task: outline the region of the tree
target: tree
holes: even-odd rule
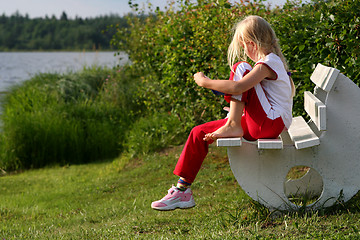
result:
[[[62,21],[68,21],[67,14],[66,15],[65,11],[63,11],[61,16],[60,19]]]
[[[0,15],[0,50],[58,50],[62,49],[73,50],[92,49],[95,45],[97,50],[101,46],[102,49],[110,49],[110,41],[115,32],[114,27],[108,27],[117,25],[125,28],[127,25],[125,18],[115,15],[104,16],[93,18],[88,18],[84,19],[77,17],[74,19],[68,19],[67,15],[64,11],[59,20],[53,15],[51,17],[29,19],[28,15],[22,16],[18,11],[9,17],[4,14]]]

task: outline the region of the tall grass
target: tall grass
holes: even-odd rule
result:
[[[15,87],[7,94],[3,102],[3,112],[1,118],[3,125],[1,136],[1,158],[0,163],[1,168],[10,169],[42,167],[51,164],[85,163],[96,160],[109,158],[117,156],[122,149],[123,137],[132,121],[131,109],[135,104],[130,95],[132,91],[130,84],[122,84],[123,74],[111,69],[89,68],[77,73],[59,74],[39,74],[23,84]],[[122,96],[117,99],[115,93],[122,90]],[[118,89],[112,89],[114,82],[118,82]],[[107,96],[110,88],[112,96]]]
[[[11,89],[2,102],[3,110],[1,117],[3,125],[0,135],[0,168],[10,170],[36,168],[51,165],[60,165],[86,163],[99,160],[118,157],[125,150],[128,156],[150,153],[168,146],[181,144],[185,139],[186,133],[179,118],[175,114],[165,113],[160,109],[156,113],[151,113],[146,110],[143,103],[142,93],[138,91],[141,79],[138,72],[132,66],[126,66],[120,70],[101,68],[87,68],[77,73],[57,74],[39,74],[22,84]]]

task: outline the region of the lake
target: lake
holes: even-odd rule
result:
[[[45,72],[48,73],[63,73],[72,71],[72,72],[80,70],[85,67],[98,66],[116,67],[118,65],[122,65],[128,61],[127,55],[125,53],[115,57],[113,52],[0,52],[0,92],[6,91],[10,87],[29,79],[36,74]]]

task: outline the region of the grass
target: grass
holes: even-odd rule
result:
[[[55,74],[39,74],[19,85],[12,88],[1,100],[3,110],[0,116],[1,120],[0,145],[0,168],[13,170],[44,167],[53,164],[74,164],[87,163],[99,159],[117,157],[122,150],[123,138],[133,119],[132,109],[136,108],[132,96],[134,83],[127,83],[130,77],[125,77],[128,73],[112,69],[92,67],[75,73]]]
[[[112,161],[82,165],[73,165],[62,167],[55,167],[32,170],[14,174],[8,174],[0,178],[0,239],[173,239],[331,239],[360,239],[360,209],[357,196],[346,205],[330,211],[300,214],[295,213],[272,218],[268,211],[249,198],[241,189],[232,174],[228,163],[225,149],[212,147],[193,187],[197,206],[193,209],[164,212],[155,211],[150,208],[151,202],[162,197],[170,186],[178,179],[171,172],[181,151],[181,146],[168,149],[165,151],[125,161],[121,158]]]

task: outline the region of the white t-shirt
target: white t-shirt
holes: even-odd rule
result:
[[[276,75],[276,79],[263,79],[260,83],[264,91],[270,105],[265,109],[264,109],[270,119],[275,119],[281,117],[283,121],[286,128],[290,127],[292,120],[292,107],[293,103],[291,82],[283,63],[280,58],[280,57],[273,53],[270,53],[264,58],[258,61],[255,65],[259,64],[263,64],[270,68]]]

